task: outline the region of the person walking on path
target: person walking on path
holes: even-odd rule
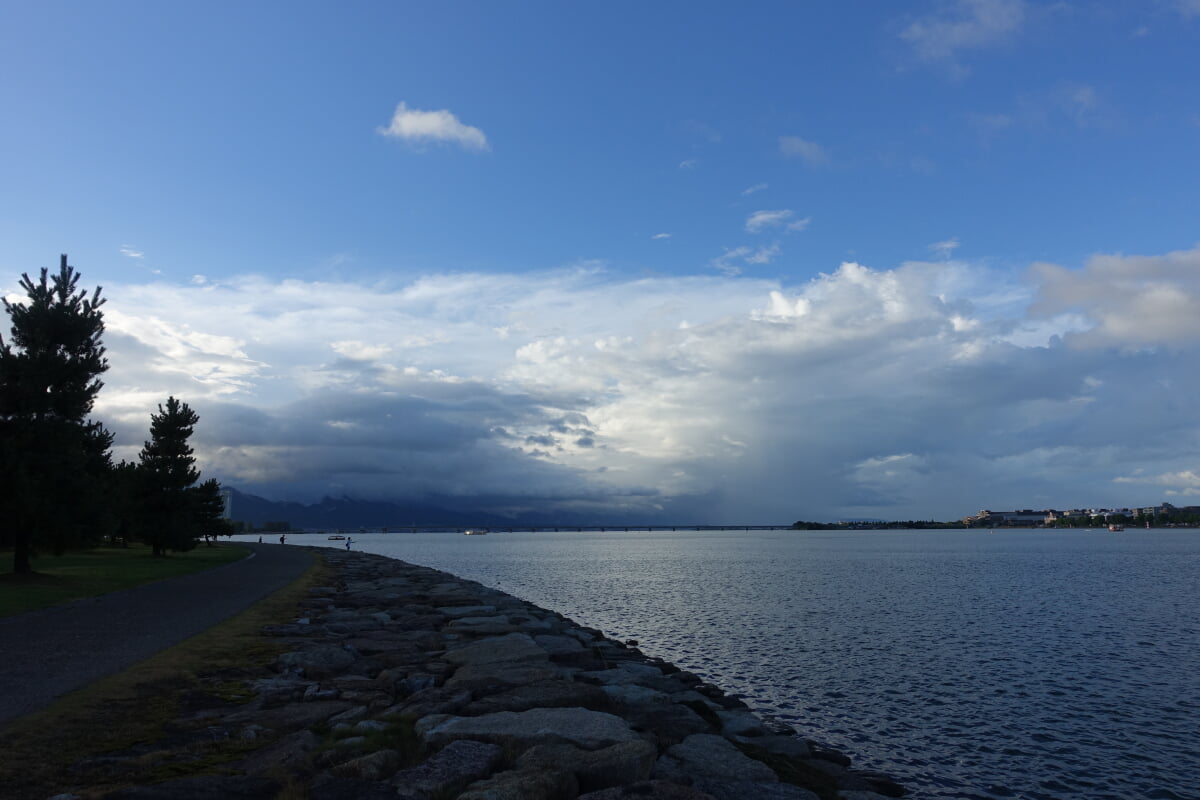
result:
[[[286,542],[286,536],[285,534],[281,534],[280,539],[280,544],[285,544]]]
[[[351,538],[347,538],[346,543],[346,549],[349,551],[351,548],[352,540]]]

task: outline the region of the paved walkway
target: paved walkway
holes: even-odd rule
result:
[[[210,570],[0,619],[0,726],[20,716],[45,708],[57,697],[115,673],[230,618],[275,591],[294,581],[314,562],[311,550],[286,545],[241,543],[252,550],[251,557]]]

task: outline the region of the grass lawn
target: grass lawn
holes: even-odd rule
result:
[[[19,718],[0,728],[0,795],[7,800],[40,800],[68,790],[90,799],[125,785],[145,784],[176,777],[217,772],[262,743],[234,739],[170,744],[168,733],[180,733],[176,721],[193,695],[215,695],[235,704],[254,698],[245,681],[272,676],[269,666],[279,653],[289,649],[286,639],[261,635],[265,625],[292,621],[299,613],[298,605],[310,587],[328,581],[330,571],[314,555],[314,563],[304,576],[233,618],[121,672],[61,698],[46,710]],[[124,751],[138,747],[146,752],[137,759],[108,761],[103,754]],[[207,723],[202,719],[192,723],[201,728]]]
[[[32,559],[34,575],[15,575],[11,573],[12,551],[0,551],[0,583],[0,617],[44,607],[68,600],[98,595],[155,581],[212,568],[245,557],[247,549],[232,543],[219,543],[214,548],[202,544],[191,551],[154,559],[148,546],[137,544],[125,548],[103,547],[59,556],[43,555]]]

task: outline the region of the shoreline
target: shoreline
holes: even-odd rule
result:
[[[326,800],[385,797],[430,800],[457,797],[467,800],[609,800],[629,796],[678,800],[735,800],[746,797],[786,800],[869,800],[902,796],[905,789],[886,775],[852,768],[848,756],[801,737],[787,725],[753,713],[744,703],[690,673],[532,603],[442,571],[368,553],[314,547],[333,576],[328,585],[311,588],[301,603],[302,618],[263,631],[287,650],[252,681],[244,702],[194,702],[171,727],[179,732],[237,744],[237,758],[221,765],[224,774],[196,776],[111,792],[108,800],[197,796],[282,796]]]

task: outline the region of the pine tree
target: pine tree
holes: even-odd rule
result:
[[[139,467],[142,485],[142,504],[141,537],[150,544],[155,556],[165,555],[166,550],[185,551],[195,547],[199,531],[193,488],[201,473],[196,469],[193,449],[188,443],[199,417],[188,405],[170,396],[165,406],[159,405],[159,413],[151,415],[151,437],[141,450]]]
[[[0,499],[7,511],[0,518],[0,544],[11,544],[14,554],[13,571],[26,574],[32,571],[30,559],[42,545],[58,552],[87,540],[90,513],[98,499],[100,478],[108,465],[112,437],[100,423],[87,421],[102,385],[97,377],[109,367],[100,341],[104,329],[99,286],[90,295],[77,287],[80,276],[62,255],[59,272],[51,276],[44,267],[37,282],[24,273],[20,283],[28,302],[3,303],[12,323],[9,343],[0,338]]]

